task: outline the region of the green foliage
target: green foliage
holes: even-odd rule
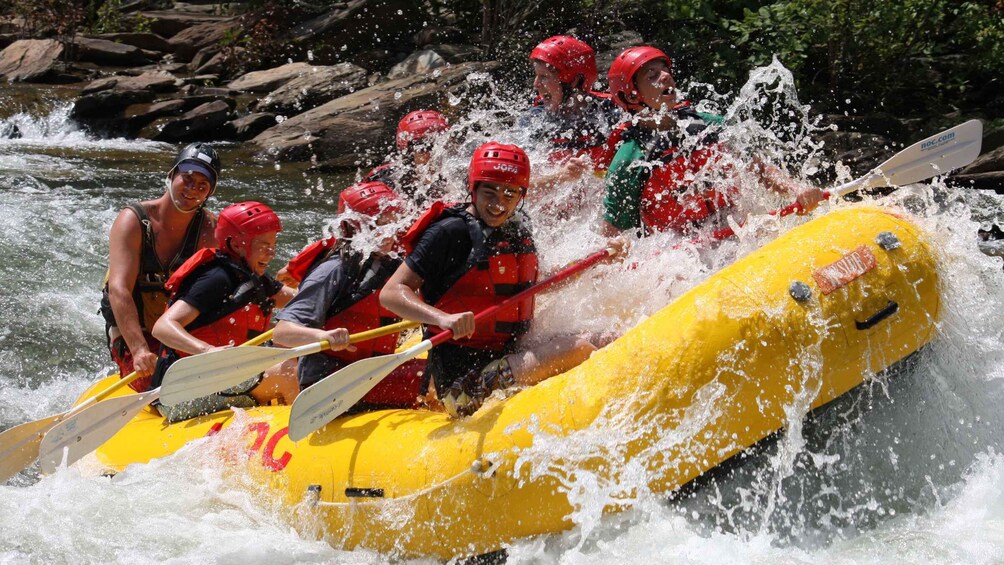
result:
[[[97,33],[116,33],[123,30],[123,20],[121,12],[121,0],[105,0],[103,4],[96,10],[96,18],[92,26],[93,31]]]
[[[148,17],[141,14],[138,14],[133,17],[132,21],[133,31],[139,33],[148,33],[152,32],[152,24],[158,20],[156,18]]]

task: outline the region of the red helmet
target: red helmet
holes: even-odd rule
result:
[[[400,198],[392,189],[382,182],[363,182],[348,187],[340,193],[337,210],[338,214],[342,214],[348,209],[367,216],[376,217],[385,210],[389,209],[400,210]]]
[[[494,142],[489,142],[482,145],[475,150],[469,167],[468,178],[468,190],[473,196],[477,183],[481,181],[498,182],[520,186],[525,192],[529,187],[530,171],[530,162],[525,152],[520,148],[514,145],[507,145]]]
[[[445,131],[449,126],[447,120],[440,112],[429,110],[418,110],[408,114],[399,121],[396,137],[396,145],[399,150],[404,150],[412,143],[421,139],[430,133]]]
[[[280,219],[271,208],[261,203],[252,201],[233,204],[223,209],[218,218],[215,232],[218,248],[232,254],[234,249],[244,248],[246,254],[250,251],[249,247],[252,238],[260,234],[278,232],[282,230]]]
[[[554,36],[543,41],[534,48],[530,55],[530,60],[537,60],[549,64],[557,70],[559,81],[564,84],[573,85],[580,76],[583,80],[579,87],[583,90],[591,90],[597,79],[597,68],[594,50],[585,42],[569,36]]]
[[[636,86],[634,80],[635,75],[642,66],[654,60],[662,59],[672,69],[672,60],[662,51],[656,48],[647,46],[629,48],[616,57],[612,64],[608,73],[608,78],[610,93],[615,103],[626,110],[633,111],[642,109],[643,105],[630,103],[625,99],[626,95],[636,93]]]

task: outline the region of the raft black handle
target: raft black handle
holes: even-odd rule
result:
[[[384,489],[380,488],[354,488],[350,487],[345,489],[345,496],[348,498],[384,498]]]
[[[899,307],[895,301],[889,300],[888,304],[883,309],[876,313],[865,321],[855,321],[855,325],[858,330],[866,330],[871,328],[897,312]]]

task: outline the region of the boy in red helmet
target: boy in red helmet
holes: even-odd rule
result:
[[[342,343],[353,333],[365,331],[399,321],[398,317],[379,305],[380,290],[402,261],[393,252],[397,246],[403,201],[385,183],[365,182],[348,187],[340,194],[338,206],[339,222],[337,240],[333,237],[311,244],[288,264],[285,271],[300,284],[298,294],[277,315],[274,341],[282,346],[293,347],[323,341]],[[300,358],[298,370],[300,389],[307,388],[328,375],[353,362],[372,356],[394,353],[397,345],[398,333],[356,344],[352,348],[321,352]],[[365,405],[410,407],[415,404],[420,392],[420,373],[425,361],[415,360],[404,365],[382,381],[361,400]]]
[[[718,143],[710,116],[693,111],[688,102],[677,100],[671,61],[667,55],[655,47],[644,46],[626,49],[613,61],[608,76],[612,99],[621,107],[635,115],[635,119],[624,131],[621,144],[607,172],[602,233],[609,235],[640,228],[646,233],[671,230],[686,236],[709,227],[725,227],[725,217],[734,211],[738,189],[733,186],[723,188],[715,183],[696,182],[702,174],[719,163],[725,149]],[[750,170],[771,190],[792,195],[807,209],[818,203],[823,195],[818,188],[801,186],[774,167],[754,157]],[[684,146],[684,140],[696,140],[696,147]]]
[[[535,179],[535,183],[563,182],[572,181],[584,174],[606,170],[616,148],[617,139],[615,125],[625,117],[609,100],[607,95],[594,91],[597,75],[595,52],[588,44],[576,38],[567,36],[554,36],[543,41],[534,48],[530,55],[534,71],[533,86],[537,94],[537,101],[519,121],[519,127],[532,132],[535,138],[550,145],[551,151],[550,162],[563,164],[561,173],[550,178]]]
[[[372,170],[363,178],[363,182],[381,182],[403,196],[417,207],[424,207],[430,201],[437,200],[445,193],[446,187],[445,179],[435,171],[429,170],[428,164],[432,156],[431,150],[435,136],[447,131],[449,127],[447,120],[441,113],[431,110],[418,110],[405,115],[399,122],[396,135],[396,147],[398,151],[395,159]]]
[[[164,194],[155,200],[132,203],[120,212],[112,225],[109,237],[109,263],[100,308],[106,323],[106,333],[112,358],[123,378],[136,370],[142,377],[129,384],[137,391],[146,391],[155,368],[160,344],[151,334],[155,322],[164,312],[167,302],[164,283],[178,267],[198,250],[215,246],[213,214],[204,209],[205,203],[214,191],[222,168],[219,157],[210,144],[194,143],[182,148],[166,178],[167,185]]]
[[[448,411],[456,417],[473,413],[493,390],[519,385],[530,385],[571,368],[588,358],[595,347],[586,340],[576,337],[554,339],[534,349],[517,352],[517,340],[527,332],[535,310],[532,297],[475,326],[474,314],[537,282],[537,256],[533,238],[518,208],[529,186],[530,165],[526,154],[519,147],[490,142],[476,149],[467,175],[471,203],[448,207],[438,202],[402,238],[409,254],[379,295],[381,304],[401,317],[427,324],[429,335],[448,328],[454,339],[429,351],[425,383],[433,382]]]
[[[240,344],[261,334],[269,328],[273,307],[283,307],[294,293],[264,272],[275,253],[277,233],[282,230],[279,218],[269,207],[257,202],[244,202],[229,206],[220,213],[216,228],[217,249],[204,249],[195,254],[172,275],[164,287],[172,293],[170,306],[153,327],[153,334],[163,345],[151,386],[159,386],[168,367],[179,358]],[[172,422],[232,407],[250,407],[277,399],[289,404],[298,392],[292,366],[273,368],[233,389],[190,402],[168,407],[161,405],[158,409]],[[345,347],[347,339],[333,346]]]

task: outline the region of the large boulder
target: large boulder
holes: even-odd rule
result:
[[[426,47],[435,44],[463,42],[466,38],[464,32],[459,28],[455,26],[426,26],[414,35],[413,40],[418,47]]]
[[[77,60],[85,62],[89,62],[101,65],[122,66],[129,66],[146,64],[152,62],[143,50],[135,46],[102,39],[78,36],[74,39]]]
[[[1004,147],[1000,147],[992,151],[979,156],[973,163],[963,168],[956,174],[951,177],[955,183],[967,184],[979,189],[994,190],[1000,193],[1004,193]]]
[[[411,45],[413,36],[418,30],[421,22],[427,19],[421,8],[422,3],[409,0],[349,0],[335,3],[327,12],[294,27],[291,31],[294,44],[305,46],[320,44],[329,45],[336,60],[350,60],[368,69],[383,71],[387,68],[373,69],[356,58],[354,54],[372,47],[374,29],[379,35],[382,46],[407,52],[402,46]]]
[[[453,64],[457,64],[465,62],[479,60],[482,54],[481,49],[475,46],[462,44],[440,44],[427,47],[438,54],[448,63]]]
[[[149,29],[154,33],[165,38],[171,38],[183,31],[199,25],[231,20],[231,16],[223,16],[208,14],[196,14],[177,11],[166,11],[145,11],[137,14],[149,22]]]
[[[10,82],[64,82],[66,75],[62,73],[64,66],[61,59],[65,51],[62,44],[58,41],[51,39],[43,40],[19,40],[6,47],[0,54],[0,76]]]
[[[285,115],[299,114],[339,97],[367,87],[368,83],[366,70],[351,63],[342,63],[334,66],[317,66],[290,81],[261,99],[255,105],[256,110]]]
[[[433,50],[427,49],[410,54],[404,61],[393,66],[388,73],[387,78],[392,80],[407,77],[405,76],[420,74],[426,74],[447,64],[446,60]]]
[[[165,53],[173,52],[174,46],[158,34],[146,32],[124,32],[120,33],[111,33],[101,34],[95,37],[104,40],[134,46],[143,50]]]
[[[186,29],[171,37],[169,41],[174,48],[175,61],[188,62],[201,50],[211,46],[215,47],[219,46],[222,40],[229,35],[241,33],[239,22],[232,18],[225,20],[197,25]]]
[[[230,82],[227,86],[233,90],[258,93],[267,93],[275,90],[287,82],[308,72],[314,67],[308,63],[300,62],[286,64],[275,68],[248,73]]]
[[[362,30],[379,29],[383,37],[405,32],[409,37],[414,35],[417,27],[418,18],[413,19],[409,17],[420,14],[415,2],[408,0],[349,0],[344,2],[335,3],[329,11],[294,27],[291,34],[299,41],[319,37],[352,36],[348,34]]]
[[[149,71],[137,76],[115,76],[102,78],[94,81],[85,86],[81,93],[85,95],[100,91],[113,89],[120,90],[148,90],[156,92],[170,92],[178,89],[178,79],[173,75],[164,71]]]
[[[135,104],[151,102],[155,99],[155,92],[148,90],[105,90],[77,97],[70,113],[70,118],[86,124],[97,125],[106,125],[109,121],[121,117],[126,107]]]
[[[289,119],[265,131],[253,140],[259,151],[274,158],[287,161],[326,160],[338,157],[347,162],[368,158],[365,149],[387,143],[393,139],[398,119],[407,111],[420,108],[439,108],[445,105],[446,96],[458,94],[472,86],[466,78],[473,73],[491,72],[499,66],[496,62],[469,63],[441,68],[439,73],[419,75],[383,82],[347,95]]]
[[[222,100],[217,100],[197,107],[176,118],[171,119],[165,124],[157,135],[153,136],[154,140],[172,143],[205,140],[214,140],[226,137],[222,128],[232,117],[233,103]]]
[[[276,124],[276,115],[269,113],[254,113],[234,120],[224,125],[224,131],[228,132],[228,137],[237,141],[245,141],[251,139]]]

